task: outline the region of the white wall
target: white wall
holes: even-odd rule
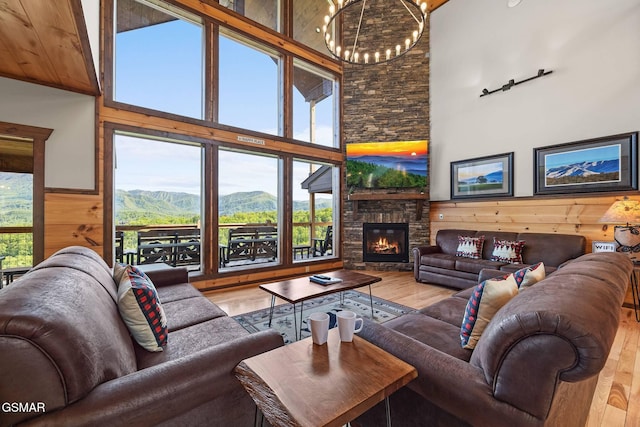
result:
[[[100,33],[100,1],[94,0],[82,0],[81,3],[87,29],[88,37],[95,69],[97,74],[99,69],[99,63],[100,53],[99,49]]]
[[[431,119],[430,163],[431,167],[430,200],[448,200],[450,196],[450,162],[460,160],[514,151],[514,196],[529,196],[533,195],[533,148],[640,130],[640,0],[525,0],[517,7],[507,8],[507,0],[450,0],[431,15],[430,113]],[[554,70],[552,74],[494,94],[480,98],[483,88],[496,89],[512,79],[518,81],[535,75],[539,68]]]
[[[94,97],[0,77],[0,121],[54,129],[45,146],[45,187],[80,189],[95,189],[95,101]]]

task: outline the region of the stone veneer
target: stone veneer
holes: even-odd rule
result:
[[[413,49],[398,59],[385,64],[361,66],[344,64],[343,93],[343,140],[345,144],[356,142],[376,142],[429,139],[430,131],[429,114],[429,27],[428,24],[420,41]],[[429,201],[424,202],[421,220],[416,220],[416,200],[385,200],[383,195],[389,190],[353,190],[357,192],[374,192],[381,196],[381,200],[348,201],[348,188],[343,188],[344,201],[343,222],[343,260],[346,268],[400,271],[413,269],[413,258],[410,252],[410,263],[362,262],[362,226],[364,222],[392,223],[409,222],[409,248],[429,243]],[[405,189],[396,192],[417,193],[418,189]],[[391,31],[399,31],[391,22],[386,24]],[[354,203],[358,203],[357,216],[353,215]],[[428,185],[423,191],[429,193]]]

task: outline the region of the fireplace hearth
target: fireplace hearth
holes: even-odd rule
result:
[[[408,239],[408,223],[363,223],[363,261],[368,262],[409,262]]]

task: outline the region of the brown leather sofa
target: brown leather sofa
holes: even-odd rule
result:
[[[484,269],[494,269],[512,272],[526,266],[543,261],[547,272],[552,272],[563,263],[571,259],[577,258],[585,253],[586,240],[583,236],[549,233],[524,233],[446,229],[437,231],[436,238],[436,245],[424,246],[413,248],[414,274],[416,281],[426,283],[442,285],[459,289],[465,289],[476,285],[480,271]],[[505,262],[491,261],[494,237],[503,240],[525,240],[522,256],[524,264],[509,264]],[[484,242],[481,259],[473,259],[456,256],[456,252],[458,245],[458,236],[478,237],[484,235]]]
[[[520,427],[559,426],[568,427],[585,425],[599,373],[605,364],[617,331],[622,305],[633,267],[628,257],[619,253],[599,253],[585,255],[564,265],[545,279],[520,292],[497,312],[481,336],[474,350],[461,348],[460,329],[468,299],[474,289],[467,289],[417,312],[407,314],[379,325],[366,319],[361,336],[416,367],[419,377],[390,397],[392,424],[407,427],[430,426]],[[378,405],[358,419],[354,425],[372,427],[386,425],[384,405]],[[482,271],[480,280],[505,274],[499,271]]]
[[[134,342],[121,318],[116,304],[117,288],[112,276],[112,271],[94,251],[81,247],[69,247],[58,252],[34,268],[19,280],[0,291],[0,402],[36,404],[31,406],[6,406],[0,414],[0,425],[95,426],[181,425],[198,426],[254,426],[255,406],[233,374],[233,369],[241,360],[283,345],[283,338],[273,330],[250,334],[189,284],[186,269],[174,268],[147,272],[156,286],[168,323],[168,343],[163,352],[149,353]]]

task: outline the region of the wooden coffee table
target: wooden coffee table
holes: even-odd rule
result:
[[[351,343],[340,342],[338,331],[335,327],[329,331],[328,342],[323,345],[314,345],[310,337],[244,360],[235,368],[235,374],[254,401],[261,412],[273,427],[288,426],[343,426],[382,400],[386,400],[387,424],[391,424],[387,397],[417,377],[417,369],[356,335]]]
[[[272,295],[271,302],[269,320],[269,326],[271,326],[276,297],[280,298],[292,304],[294,311],[294,326],[296,333],[296,341],[301,333],[298,328],[296,316],[296,304],[300,302],[300,329],[302,328],[302,324],[304,301],[318,297],[361,287],[365,286],[369,286],[369,290],[371,307],[371,315],[373,319],[373,303],[371,291],[371,284],[381,281],[382,278],[349,270],[340,270],[327,273],[323,273],[323,275],[341,279],[342,282],[329,285],[323,285],[312,282],[306,277],[260,285],[259,288],[264,290]]]

